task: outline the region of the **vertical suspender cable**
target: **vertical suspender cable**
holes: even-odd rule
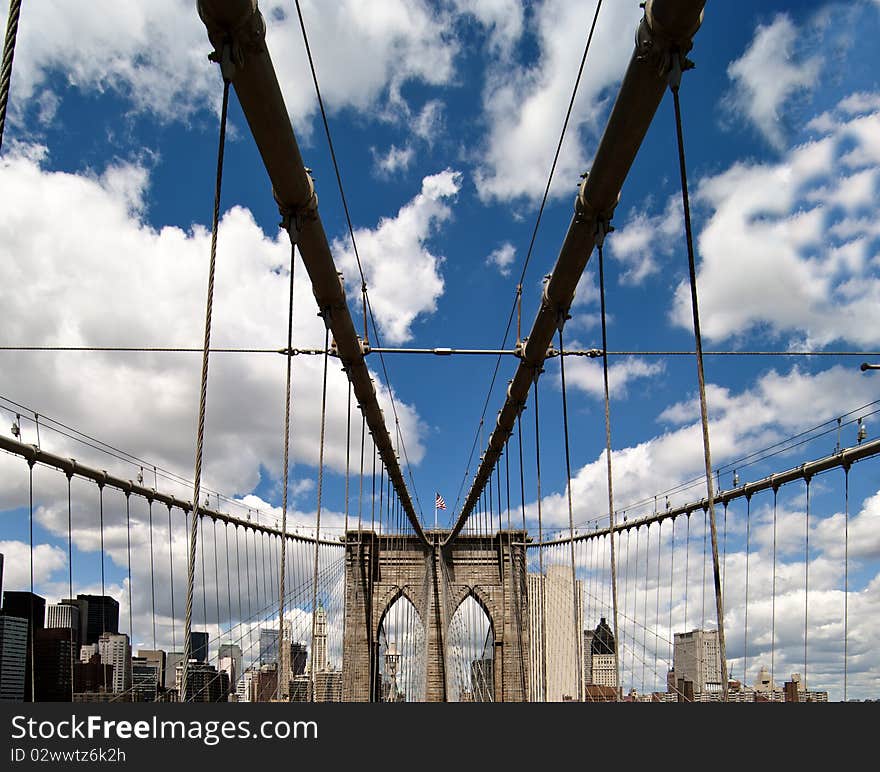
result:
[[[744,615],[743,685],[746,684],[748,672],[747,668],[748,660],[748,620],[749,578],[750,533],[750,509],[751,495],[747,493],[746,500],[747,504],[746,521],[746,531],[747,535],[746,542],[745,569],[745,592]]]
[[[133,646],[133,622],[132,599],[132,585],[131,552],[130,519],[130,492],[125,492],[126,510],[127,548],[128,586],[129,628],[130,642]]]
[[[327,378],[328,366],[329,326],[325,324],[325,335],[322,390],[322,399],[319,448],[319,460],[316,511],[316,519],[313,584],[312,589],[312,604],[311,665],[310,669],[311,679],[311,699],[315,702],[316,696],[315,641],[316,635],[316,622],[320,528],[323,486],[324,456],[324,450],[326,419]],[[326,309],[324,313],[329,314],[331,309]],[[325,323],[330,323],[328,318]]]
[[[29,475],[29,537],[30,541],[29,558],[30,584],[28,628],[28,656],[30,667],[30,701],[35,703],[35,623],[34,600],[34,540],[33,517],[33,474],[34,460],[28,459]]]
[[[544,547],[540,546],[543,540],[541,477],[539,419],[539,391],[538,384],[540,372],[536,372],[534,379],[535,430],[536,473],[537,495],[537,506],[539,541],[538,551],[539,559],[540,591],[541,633],[541,652],[542,656],[541,663],[542,670],[541,689],[543,702],[548,702],[547,687],[547,652],[546,623],[546,578],[544,574],[543,555]]]
[[[775,688],[774,680],[775,666],[775,617],[776,595],[776,552],[777,518],[778,486],[773,485],[773,532],[772,547],[773,553],[772,570],[771,613],[771,681],[770,685],[771,689],[771,701],[773,701]]]
[[[804,614],[804,671],[803,680],[804,690],[806,691],[808,687],[807,675],[808,661],[807,653],[808,651],[808,608],[809,586],[809,535],[810,513],[810,487],[811,479],[808,475],[805,479],[806,487],[805,535],[805,591]]]
[[[613,495],[611,426],[610,419],[610,398],[607,351],[607,328],[605,294],[603,241],[605,230],[603,226],[597,240],[599,282],[600,286],[600,309],[601,323],[605,421],[607,482],[609,523],[611,587],[613,618],[615,674],[615,700],[619,700],[620,694],[619,632],[618,621],[617,582],[615,556],[615,519]]]
[[[173,568],[174,562],[173,558],[172,539],[171,505],[167,505],[168,517],[169,547],[170,594],[171,604],[172,640],[172,649],[176,651],[176,618],[174,600],[174,573]]]
[[[290,420],[292,367],[292,339],[295,257],[295,246],[291,244],[288,316],[285,401],[282,480],[282,529],[279,580],[279,665],[280,663],[280,648],[283,644],[285,595],[286,535],[288,501]],[[286,696],[289,689],[287,682],[282,690],[282,678],[278,677],[277,683],[276,698]],[[289,677],[289,673],[284,676]]]
[[[645,676],[647,656],[647,642],[648,622],[647,618],[648,600],[648,581],[650,550],[650,525],[646,525],[646,539],[647,541],[645,553],[645,573],[644,594],[642,644],[642,691],[644,694],[645,684]]]
[[[215,577],[215,594],[217,618],[218,637],[218,660],[217,667],[219,672],[220,664],[219,646],[221,642],[222,632],[222,621],[220,609],[220,601],[219,594],[220,590],[217,551],[217,523],[216,519],[212,519],[212,531],[213,557]],[[235,684],[230,683],[230,689],[235,690]]]
[[[153,651],[157,651],[156,626],[155,593],[154,547],[153,544],[153,525],[152,510],[153,500],[149,497],[148,502],[149,534],[150,554],[151,603],[152,619],[152,643]]]
[[[189,548],[185,618],[183,663],[180,701],[186,700],[190,651],[190,643],[197,535],[196,531],[199,508],[206,409],[208,375],[216,259],[216,252],[223,167],[230,81],[226,71],[231,57],[231,45],[223,46],[221,66],[223,73],[223,94],[220,121],[214,203],[212,215],[212,229],[206,307],[205,327],[199,405],[193,493],[193,517],[189,539]]]
[[[668,657],[670,665],[671,670],[674,664],[673,647],[674,636],[673,629],[673,600],[674,578],[675,539],[675,518],[672,518],[672,525],[670,555],[670,579],[669,602],[669,638],[668,642],[669,646]]]
[[[1,150],[11,84],[11,79],[21,5],[21,0],[10,0],[9,14],[4,44],[2,64],[0,68],[0,148]]]
[[[566,471],[567,489],[567,499],[569,522],[570,552],[574,615],[573,622],[575,638],[575,665],[577,672],[578,700],[582,700],[584,692],[582,660],[583,656],[582,652],[583,638],[580,621],[581,617],[578,607],[580,601],[577,590],[572,497],[571,484],[572,484],[568,419],[564,356],[560,355],[560,367]],[[564,322],[560,321],[558,334],[560,352],[564,352],[563,331]]]
[[[722,701],[728,701],[728,676],[721,593],[721,581],[719,565],[711,453],[709,435],[709,424],[703,363],[702,344],[693,242],[679,92],[683,57],[673,54],[673,67],[670,76],[670,85],[673,96],[681,182],[687,248],[699,391],[708,505],[711,534],[718,634],[722,684]]]
[[[73,576],[72,553],[72,512],[71,485],[72,471],[66,473],[67,481],[67,498],[68,530],[68,562],[69,586],[68,598],[73,599]],[[75,669],[75,642],[73,636],[73,627],[71,624],[70,633],[71,659],[70,666],[71,690],[71,702],[73,702],[73,696],[75,689],[74,679]]]
[[[844,531],[845,537],[844,590],[844,687],[843,691],[844,695],[844,701],[847,701],[847,686],[848,666],[847,655],[848,633],[848,541],[849,519],[849,465],[844,466],[845,480],[845,527]]]

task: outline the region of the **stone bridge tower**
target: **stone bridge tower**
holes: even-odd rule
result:
[[[379,629],[388,610],[402,595],[413,604],[425,629],[425,693],[427,702],[446,702],[451,692],[450,674],[447,664],[448,630],[455,611],[468,596],[473,596],[487,615],[494,637],[493,665],[495,702],[525,702],[528,698],[529,627],[525,530],[503,530],[492,536],[459,534],[450,546],[440,546],[448,531],[428,531],[429,546],[415,536],[352,531],[346,533],[345,596],[345,625],[343,645],[343,700],[353,702],[377,701],[379,692]]]

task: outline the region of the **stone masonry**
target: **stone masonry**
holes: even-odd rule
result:
[[[493,657],[495,702],[525,702],[528,694],[529,623],[525,550],[526,532],[508,529],[491,536],[459,535],[448,549],[440,546],[448,532],[429,530],[430,547],[415,536],[349,531],[346,536],[345,595],[345,622],[343,646],[343,702],[377,702],[379,693],[379,631],[386,611],[403,595],[414,605],[425,627],[426,701],[443,703],[451,692],[446,653],[448,627],[457,608],[469,596],[473,596],[485,612],[491,624],[495,643]]]

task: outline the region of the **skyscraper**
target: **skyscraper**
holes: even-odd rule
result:
[[[219,670],[225,671],[229,676],[230,680],[230,684],[237,684],[241,675],[242,661],[242,650],[237,644],[225,643],[220,645],[218,653]]]
[[[583,587],[581,580],[577,581],[575,594],[570,566],[556,564],[548,567],[544,576],[537,574],[528,574],[528,587],[530,638],[530,701],[559,702],[566,698],[581,699],[579,692],[579,673],[582,669]]]
[[[73,690],[73,666],[76,659],[76,643],[70,628],[56,627],[49,627],[36,631],[34,644],[35,652],[34,662],[35,668],[35,699],[40,702],[55,701],[71,701]]]
[[[100,636],[103,632],[118,633],[119,611],[119,602],[109,596],[102,596],[83,594],[78,594],[76,599],[65,599],[60,603],[76,605],[79,609],[80,627],[80,644],[87,644],[97,643]]]
[[[149,664],[158,668],[158,687],[163,690],[166,686],[165,676],[166,662],[166,654],[164,650],[153,650],[139,649],[137,652],[137,657],[142,658]]]
[[[160,680],[162,671],[157,660],[139,656],[132,656],[132,691],[136,702],[154,702],[158,699]]]
[[[694,694],[720,693],[722,689],[720,649],[717,630],[697,630],[674,634],[673,669],[677,678],[692,682]]]
[[[590,637],[591,648],[589,654],[591,658],[591,669],[592,676],[591,683],[595,685],[614,688],[618,687],[617,672],[614,653],[615,649],[615,640],[613,632],[603,616]]]
[[[0,613],[0,702],[23,702],[25,695],[25,680],[28,638],[28,623],[26,619]]]
[[[45,628],[65,628],[72,629],[74,633],[74,640],[79,642],[79,608],[75,604],[62,602],[62,603],[47,605]]]
[[[259,665],[278,663],[278,630],[271,628],[261,628],[259,631]]]
[[[190,644],[190,656],[191,658],[203,663],[207,662],[209,650],[209,636],[207,632],[203,631],[191,631]]]
[[[26,620],[28,626],[26,638],[25,672],[24,679],[24,701],[29,702],[33,700],[35,683],[32,674],[33,655],[36,632],[43,629],[45,620],[45,599],[40,596],[28,591],[5,591],[3,597],[3,611],[6,615]]]
[[[307,660],[307,647],[305,643],[299,642],[291,642],[291,676],[296,676],[304,674],[306,670]]]
[[[98,649],[102,664],[113,666],[113,674],[112,691],[118,694],[127,692],[131,687],[131,649],[127,634],[111,633],[102,633],[98,640]]]
[[[327,670],[327,641],[328,637],[327,628],[327,617],[320,599],[315,614],[314,627],[315,631],[314,638],[314,648],[312,661],[313,665],[313,672],[323,672]]]

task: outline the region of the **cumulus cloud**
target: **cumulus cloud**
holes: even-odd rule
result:
[[[785,133],[781,112],[787,100],[796,93],[809,90],[816,84],[821,64],[820,56],[806,57],[797,54],[795,47],[801,33],[787,14],[778,14],[769,25],[758,25],[752,41],[742,57],[731,63],[728,68],[728,75],[733,82],[733,87],[727,98],[727,107],[736,114],[744,116],[775,149],[782,150],[785,146]]]
[[[714,340],[732,339],[754,331],[765,331],[776,337],[789,335],[793,344],[819,347],[841,340],[869,346],[878,342],[880,285],[876,270],[877,253],[876,230],[880,150],[880,111],[851,117],[844,107],[830,115],[826,134],[788,151],[778,162],[738,162],[724,172],[700,180],[695,199],[708,213],[698,237],[699,264],[698,277],[703,314],[702,333]],[[690,299],[685,281],[677,287],[672,313],[673,322],[683,327],[690,325]]]
[[[59,74],[70,87],[86,92],[113,92],[130,101],[136,111],[152,113],[162,120],[189,120],[199,109],[219,109],[221,87],[218,69],[206,59],[211,47],[193,3],[188,0],[155,0],[147,4],[128,0],[94,0],[85,14],[76,5],[56,0],[42,0],[21,17],[11,104],[21,105],[40,93],[40,120],[45,121],[64,94],[53,90],[53,76]],[[352,0],[330,4],[306,0],[301,6],[325,101],[331,111],[349,107],[360,110],[399,99],[403,85],[412,81],[433,85],[446,84],[453,76],[457,45],[449,32],[449,19],[426,3],[395,0],[371,7]],[[303,126],[318,108],[311,82],[307,59],[297,16],[283,0],[265,0],[259,4],[267,23],[267,42],[294,125],[308,134],[308,126]]]
[[[120,164],[92,177],[43,170],[37,149],[27,154],[6,156],[0,165],[0,194],[7,203],[0,214],[0,302],[6,314],[4,338],[25,345],[200,347],[203,334],[206,278],[210,236],[203,227],[154,229],[143,222],[137,212],[149,175],[137,165]],[[6,351],[0,371],[0,393],[187,477],[191,474],[200,369],[198,357],[188,354],[117,354],[94,352],[54,355]],[[281,471],[285,368],[282,357],[214,354],[210,367],[203,485],[231,493],[252,491],[264,474],[278,480]],[[212,344],[217,347],[282,348],[285,334],[290,247],[285,235],[266,236],[246,209],[233,206],[220,220]],[[301,356],[294,360],[291,463],[315,466],[318,456],[322,364],[319,357]],[[348,384],[338,367],[329,368],[325,462],[334,470],[345,469]],[[306,274],[298,271],[295,292],[294,345],[304,348],[322,347],[324,335]],[[417,464],[423,454],[420,422],[414,409],[397,398],[396,405],[410,461]],[[104,466],[107,457],[55,434],[51,450]],[[443,183],[427,181],[424,195],[434,218]],[[390,416],[390,395],[376,376],[378,397]],[[122,464],[120,476],[133,477],[136,470]]]
[[[414,157],[415,151],[411,146],[407,146],[400,148],[393,144],[384,155],[373,150],[374,161],[376,169],[380,176],[389,176],[408,168]]]
[[[710,415],[710,436],[714,463],[722,464],[763,448],[815,423],[818,416],[838,415],[841,405],[862,405],[874,400],[873,387],[857,372],[839,366],[811,375],[796,368],[784,373],[772,370],[759,377],[753,386],[738,393],[710,384],[706,394]],[[616,506],[626,509],[630,503],[646,500],[683,482],[700,476],[704,461],[698,399],[672,404],[660,414],[659,421],[668,428],[640,444],[613,451],[614,491]],[[605,451],[600,456],[580,469],[571,480],[576,522],[587,522],[608,511]],[[543,497],[542,512],[545,524],[563,526],[567,521],[567,498],[564,491]],[[702,493],[689,490],[671,497],[672,505],[700,498]]]
[[[642,284],[645,279],[659,271],[658,258],[671,255],[675,247],[680,241],[683,234],[683,219],[680,195],[674,195],[669,197],[663,212],[655,215],[648,214],[644,211],[631,210],[625,223],[607,239],[611,255],[623,265],[624,271],[620,278],[621,283]]]
[[[382,218],[375,228],[360,228],[355,230],[355,239],[369,292],[370,302],[382,334],[390,342],[398,344],[411,339],[413,324],[419,315],[433,313],[445,287],[440,268],[443,258],[429,251],[428,240],[440,225],[453,215],[448,203],[460,190],[461,174],[450,169],[423,178],[420,192],[400,209],[395,217]],[[333,242],[333,249],[351,292],[356,296],[360,291],[360,279],[355,255],[349,239],[339,238]]]
[[[522,4],[514,0],[455,0],[455,7],[460,14],[473,16],[476,21],[484,28],[488,36],[490,46],[496,52],[503,55],[509,54],[510,50],[522,34],[524,18],[524,10]]]
[[[0,541],[0,552],[3,556],[3,589],[13,591],[29,591],[31,586],[31,553],[29,544],[12,540]],[[55,546],[43,543],[34,545],[33,554],[34,582],[35,588],[51,580],[54,574],[67,566],[67,555],[63,550]]]
[[[511,266],[515,259],[516,251],[513,244],[506,242],[494,250],[488,255],[485,261],[487,265],[495,266],[501,275],[506,277],[510,275]]]
[[[666,370],[662,361],[652,362],[636,357],[628,357],[612,363],[609,367],[609,388],[611,399],[621,399],[626,397],[628,384],[637,379],[654,377]],[[566,385],[580,390],[597,399],[604,399],[604,380],[601,360],[579,357],[566,359]]]
[[[595,4],[561,0],[545,0],[535,5],[525,25],[534,32],[539,54],[535,64],[521,65],[503,58],[487,72],[483,101],[489,129],[475,177],[478,193],[484,201],[541,200],[585,43],[595,11]],[[570,194],[580,174],[588,167],[589,141],[595,141],[610,98],[609,87],[621,79],[632,50],[630,42],[641,13],[637,5],[615,3],[603,5],[556,173],[552,195]]]

